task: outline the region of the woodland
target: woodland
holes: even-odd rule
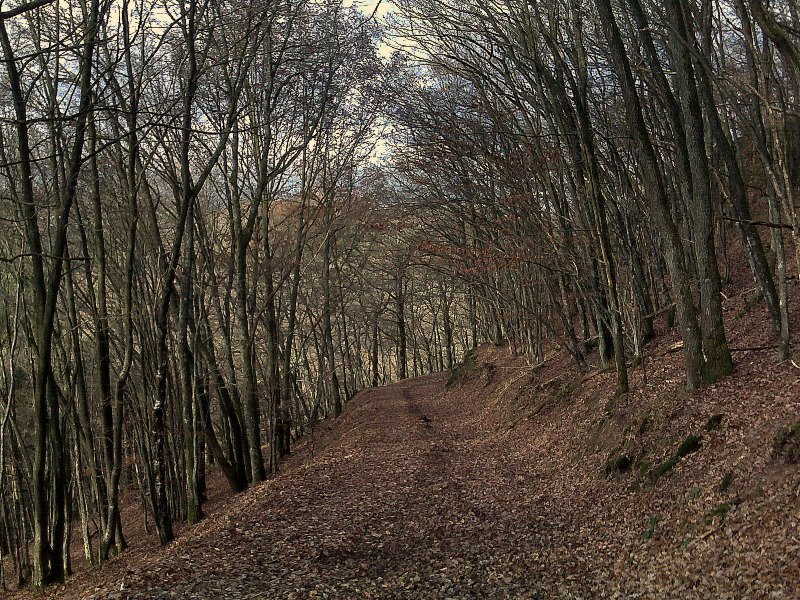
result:
[[[668,351],[680,364],[673,386],[691,395],[725,382],[740,366],[741,352],[757,352],[782,372],[794,372],[792,299],[800,271],[800,8],[794,0],[399,0],[361,3],[335,0],[3,0],[0,8],[0,363],[0,590],[63,584],[80,561],[97,566],[129,552],[121,498],[136,504],[135,518],[163,547],[174,541],[176,529],[204,520],[208,479],[217,473],[236,494],[277,476],[303,437],[340,415],[360,391],[455,368],[481,343],[504,344],[518,365],[541,367],[555,350],[576,373],[608,372],[613,398],[632,398],[649,347],[665,335],[676,336]],[[732,343],[725,301],[741,294],[766,342],[744,348]]]

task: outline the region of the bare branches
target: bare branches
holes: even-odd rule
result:
[[[50,4],[55,0],[34,0],[34,1],[21,4],[14,8],[8,10],[0,11],[0,20],[10,19],[15,17],[38,9]]]

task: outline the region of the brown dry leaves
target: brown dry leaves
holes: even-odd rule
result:
[[[691,396],[677,389],[682,378],[680,354],[666,352],[677,340],[666,335],[647,348],[648,386],[641,384],[641,369],[632,373],[633,392],[620,400],[612,398],[614,373],[599,374],[570,389],[569,381],[582,381],[563,356],[534,373],[500,348],[484,348],[481,359],[505,367],[491,380],[445,390],[446,375],[436,375],[362,393],[347,408],[344,416],[303,442],[278,477],[234,499],[220,513],[188,531],[173,545],[148,557],[130,553],[109,570],[89,574],[50,594],[62,598],[800,598],[800,468],[770,460],[771,440],[780,427],[800,419],[798,369],[776,363],[771,353],[741,353],[736,375]],[[689,433],[701,433],[703,446],[654,483],[643,473],[669,456]],[[746,319],[735,320],[735,301],[728,312],[732,344],[756,345],[769,335]],[[604,477],[601,470],[610,452],[621,447],[635,456],[629,473]],[[537,382],[558,380],[571,392],[554,399]],[[706,432],[703,426],[713,414],[725,415],[719,425]],[[719,484],[730,473],[728,489]]]

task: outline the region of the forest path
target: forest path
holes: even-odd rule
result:
[[[350,403],[341,418],[324,426],[325,431],[306,438],[277,478],[232,500],[230,507],[189,531],[172,545],[141,562],[105,572],[102,585],[96,581],[61,591],[60,598],[366,598],[534,598],[531,586],[540,547],[538,540],[544,517],[523,484],[531,478],[518,471],[524,461],[507,456],[493,441],[498,432],[482,427],[480,415],[470,414],[470,407],[445,393],[446,374],[437,374],[363,392]]]

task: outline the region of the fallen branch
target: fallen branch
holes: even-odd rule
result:
[[[730,352],[737,352],[758,351],[763,351],[777,349],[781,346],[777,345],[769,345],[767,346],[759,346],[739,348],[730,348]]]
[[[745,220],[722,216],[717,218],[721,220],[729,221],[737,223],[754,225],[767,227],[777,229],[784,229],[793,230],[794,228],[791,224],[770,222],[770,221],[749,220]]]
[[[661,354],[661,356],[666,356],[669,354],[676,352],[680,350],[683,350],[684,346],[683,342],[679,341],[674,344],[671,347]]]

